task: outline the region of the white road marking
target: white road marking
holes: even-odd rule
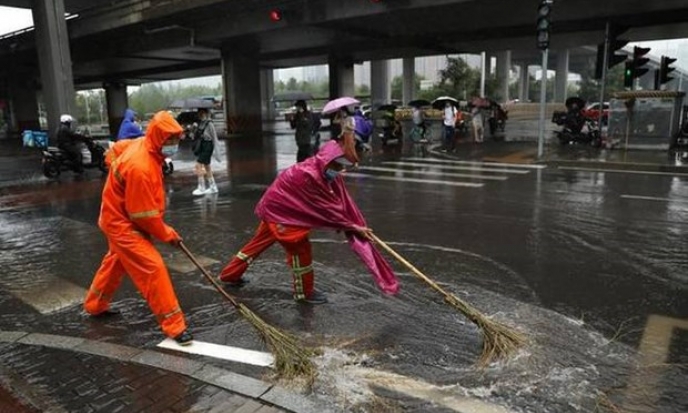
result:
[[[475,174],[467,174],[446,172],[432,171],[407,170],[403,169],[368,166],[361,166],[356,170],[365,171],[394,172],[400,172],[406,174],[428,175],[455,178],[483,179],[486,180],[496,180],[503,181],[508,178],[505,176],[491,176]]]
[[[170,337],[158,344],[159,347],[186,353],[206,356],[224,360],[264,367],[271,367],[274,363],[274,358],[272,354],[230,346],[214,344],[195,340],[188,346],[182,346],[178,344]]]
[[[644,200],[653,201],[667,202],[682,203],[688,203],[688,199],[679,199],[665,198],[645,196],[633,195],[623,194],[625,195],[621,195],[621,198],[630,199]]]
[[[2,282],[3,288],[42,314],[46,314],[61,310],[79,303],[83,302],[86,294],[86,290],[64,279],[47,274],[42,274],[36,282],[28,285],[20,285]]]
[[[479,165],[471,166],[464,166],[446,165],[410,162],[396,161],[389,161],[381,163],[387,165],[409,166],[418,167],[430,167],[438,169],[455,170],[466,170],[480,172],[493,172],[509,174],[527,174],[531,171],[525,170],[521,170],[502,168],[501,169],[478,166]]]
[[[586,172],[594,172],[603,173],[607,172],[614,173],[642,174],[651,175],[674,176],[688,176],[688,173],[667,172],[651,171],[626,170],[612,169],[602,169],[579,167],[574,167],[558,166],[557,169],[564,170],[568,170]]]
[[[401,159],[405,161],[425,162],[429,163],[448,164],[486,166],[498,166],[512,168],[514,168],[544,169],[548,165],[538,164],[526,164],[506,163],[502,163],[486,161],[471,161],[451,160],[431,158],[411,157]]]
[[[430,180],[410,178],[391,177],[383,176],[378,176],[366,174],[358,173],[348,172],[344,174],[345,177],[354,178],[367,178],[373,180],[382,180],[402,182],[424,183],[431,184],[465,187],[478,188],[484,186],[484,183],[453,182],[449,181],[434,180]]]

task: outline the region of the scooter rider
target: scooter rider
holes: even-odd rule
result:
[[[73,131],[72,126],[73,119],[71,115],[67,114],[60,115],[60,126],[57,133],[57,147],[64,151],[72,166],[75,173],[81,174],[84,170],[82,163],[82,157],[80,149],[77,144],[80,142],[84,142],[88,139],[80,134]]]

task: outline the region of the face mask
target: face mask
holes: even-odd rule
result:
[[[330,169],[326,169],[324,173],[325,178],[329,181],[333,181],[339,174],[339,171],[337,171]]]
[[[171,157],[175,155],[178,151],[178,144],[174,144],[176,145],[166,145],[162,146],[162,151],[161,149],[162,154],[166,157]]]

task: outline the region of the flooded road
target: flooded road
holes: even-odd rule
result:
[[[343,411],[474,412],[688,412],[688,263],[685,255],[688,205],[688,177],[556,170],[533,165],[487,164],[475,159],[415,158],[411,149],[382,151],[377,149],[346,180],[351,193],[378,236],[442,287],[528,337],[528,344],[512,359],[480,369],[475,366],[482,345],[480,330],[388,254],[402,284],[397,297],[384,297],[339,233],[315,230],[312,236],[317,287],[327,293],[331,303],[320,306],[297,305],[291,298],[291,278],[280,246],[272,246],[248,270],[249,286],[230,292],[269,322],[300,337],[306,344],[323,349],[313,397],[328,401]],[[67,173],[56,183],[27,172],[0,186],[0,265],[4,268],[0,285],[0,329],[53,333],[153,349],[163,338],[144,301],[127,280],[114,299],[123,316],[102,323],[84,316],[79,305],[107,246],[96,224],[103,178],[91,170],[81,181]],[[185,147],[175,160],[175,173],[167,179],[168,221],[214,274],[252,237],[258,223],[252,209],[277,172],[294,163],[296,150],[289,135],[228,141],[216,177],[221,193],[198,198],[190,196],[195,186],[192,155]],[[161,244],[181,304],[196,340],[266,351],[257,334],[197,272],[180,252]],[[270,374],[264,368],[217,360],[217,364],[257,378]]]

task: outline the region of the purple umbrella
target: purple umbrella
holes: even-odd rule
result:
[[[347,106],[360,104],[359,101],[351,97],[342,97],[329,101],[324,107],[321,114],[329,114],[333,113],[342,108]]]

